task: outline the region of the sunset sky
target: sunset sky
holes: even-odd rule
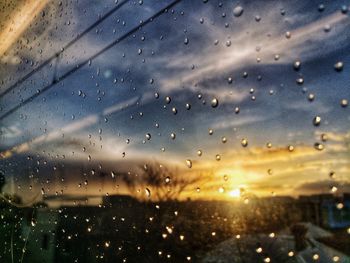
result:
[[[66,194],[98,194],[126,192],[122,186],[118,188],[108,180],[102,190],[100,180],[89,177],[93,181],[83,190],[76,185],[85,178],[79,172],[79,167],[94,167],[109,172],[134,173],[139,165],[155,162],[174,168],[183,176],[210,175],[210,180],[199,184],[200,193],[190,189],[199,198],[227,198],[230,191],[241,188],[259,196],[329,193],[332,186],[337,186],[339,192],[350,191],[350,107],[346,105],[350,97],[350,18],[346,1],[295,1],[282,4],[274,1],[197,1],[182,1],[160,16],[27,104],[0,121],[1,132],[0,147],[1,152],[0,168],[8,178],[14,178],[15,191],[24,197],[35,195],[38,189],[48,189],[52,194],[63,187]],[[20,4],[8,11],[10,19],[18,17],[32,17],[25,23],[20,21],[9,31],[6,21],[1,21],[0,37],[6,33],[8,40],[0,43],[0,94],[27,73],[57,52],[81,32],[116,5],[114,1],[91,1],[85,0],[68,4],[52,1],[41,7],[23,9]],[[61,76],[164,7],[172,1],[130,1],[61,54],[59,62],[52,62],[6,95],[0,95],[0,116],[51,83],[54,76]],[[65,175],[65,183],[55,183],[58,169]],[[243,13],[235,15],[234,10],[238,6],[243,7]],[[315,116],[321,117],[320,125],[313,125]],[[296,61],[302,62],[298,71],[293,67]],[[340,70],[334,67],[339,61],[344,65]],[[13,187],[8,184],[4,191],[13,191]],[[248,146],[242,147],[242,139],[247,140]],[[191,160],[192,168],[187,167],[186,160]],[[218,100],[218,105],[212,105],[212,99]],[[332,172],[336,173],[334,178],[328,175]],[[32,172],[35,178],[27,179]],[[224,187],[224,193],[219,192],[220,187]],[[51,183],[44,182],[50,177]]]

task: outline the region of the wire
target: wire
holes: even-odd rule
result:
[[[64,52],[64,51],[75,43],[81,38],[89,32],[96,26],[102,22],[129,1],[130,0],[124,0],[118,5],[112,9],[91,25],[81,33],[77,35],[77,37],[72,40],[61,49],[62,50],[55,53],[55,54],[50,57],[37,67],[16,82],[7,89],[2,93],[0,94],[0,98],[2,97],[14,89],[19,85],[29,78],[34,74],[50,63],[53,59],[58,58],[60,54]]]
[[[29,103],[34,99],[50,89],[58,83],[65,79],[72,74],[79,70],[83,66],[89,63],[89,62],[102,54],[128,37],[133,34],[142,27],[146,25],[165,12],[165,11],[179,3],[182,0],[175,0],[150,17],[146,20],[142,22],[137,26],[136,26],[128,32],[123,35],[119,38],[109,44],[101,50],[90,57],[84,61],[80,63],[75,67],[56,79],[54,82],[41,89],[40,92],[36,93],[8,111],[0,117],[0,121],[4,119],[22,107]]]

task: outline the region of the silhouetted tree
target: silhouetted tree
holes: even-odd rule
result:
[[[195,188],[195,184],[199,182],[202,179],[198,176],[185,176],[176,170],[174,171],[167,168],[157,163],[151,164],[140,167],[141,173],[134,176],[130,174],[125,174],[121,175],[122,180],[127,186],[132,194],[142,191],[145,194],[141,194],[141,199],[145,200],[149,199],[153,199],[159,201],[165,201],[174,200],[178,198],[183,192],[191,187]]]

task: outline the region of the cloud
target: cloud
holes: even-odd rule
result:
[[[5,139],[15,138],[21,135],[22,133],[22,132],[18,127],[17,125],[11,125],[13,126],[5,127],[1,127],[0,132],[1,130],[1,137]]]
[[[304,193],[307,189],[296,187],[296,183],[301,185],[311,180],[316,182],[325,180],[329,175],[329,171],[337,171],[337,178],[342,182],[349,182],[348,174],[349,170],[349,161],[348,154],[341,149],[332,149],[331,153],[326,150],[322,151],[315,150],[313,146],[301,145],[295,145],[294,151],[290,152],[287,147],[279,146],[275,146],[270,149],[263,147],[257,147],[238,148],[230,147],[220,151],[221,159],[219,162],[212,158],[202,157],[193,164],[196,173],[203,171],[213,171],[214,176],[208,184],[216,188],[221,184],[226,188],[243,185],[248,189],[258,195],[265,195],[274,192],[280,195],[285,194],[296,195]],[[329,191],[329,188],[315,188],[315,192]],[[228,175],[229,181],[220,181],[223,175]],[[205,154],[210,156],[210,152]],[[336,185],[341,185],[341,182]]]
[[[191,86],[224,75],[226,79],[230,71],[257,64],[256,58],[259,57],[261,61],[260,65],[276,63],[273,58],[278,53],[280,57],[277,64],[286,63],[291,63],[297,58],[302,57],[307,60],[321,55],[324,56],[347,41],[347,37],[341,34],[350,24],[350,22],[346,15],[336,12],[336,13],[299,27],[291,31],[291,38],[287,39],[281,23],[276,24],[275,18],[266,18],[265,22],[263,26],[250,28],[248,29],[260,28],[255,32],[248,34],[243,34],[244,30],[244,26],[238,30],[242,33],[230,38],[231,44],[228,48],[225,44],[227,39],[227,35],[223,29],[217,25],[205,24],[203,27],[207,41],[207,45],[205,47],[192,50],[190,54],[185,54],[181,51],[169,56],[158,59],[160,63],[170,70],[176,71],[176,75],[172,76],[170,74],[166,76],[161,80],[162,88],[168,92],[178,89],[183,86]],[[323,29],[325,25],[332,25],[332,30],[326,34]],[[191,64],[197,65],[195,70],[190,71],[187,67]],[[220,45],[214,45],[214,39],[220,39]],[[257,46],[261,47],[261,52],[256,51]],[[322,52],[318,47],[322,45]],[[332,46],[324,43],[332,43]],[[270,34],[272,37],[265,37]]]
[[[319,114],[324,114],[330,112],[332,108],[328,106],[325,105],[322,101],[318,100],[317,100],[314,102],[310,102],[305,99],[304,100],[294,101],[292,102],[294,103],[285,103],[284,106],[286,109],[295,111],[299,111],[310,112],[311,110],[316,112]]]
[[[0,57],[2,58],[4,54],[21,35],[27,28],[33,20],[41,11],[47,4],[47,0],[40,1],[30,0],[26,0],[28,1],[17,3],[15,10],[11,14],[11,18],[8,18],[5,24],[2,25],[0,33]]]
[[[339,192],[350,192],[350,185],[349,181],[342,181],[326,180],[323,180],[319,181],[315,181],[307,182],[300,184],[296,187],[295,186],[295,191],[308,194],[315,193],[326,192],[330,193],[330,190],[332,186],[337,187]]]
[[[337,142],[341,142],[343,143],[349,140],[350,140],[350,132],[341,133],[337,132],[320,131],[316,131],[315,134],[315,136],[319,138],[320,136],[325,135],[326,135],[327,141]]]
[[[264,115],[257,116],[259,115],[249,115],[245,116],[238,116],[234,119],[228,120],[227,117],[223,118],[216,118],[213,125],[211,126],[215,129],[224,129],[233,127],[237,127],[254,123],[254,124],[260,122],[264,121],[271,118],[272,117]]]
[[[215,88],[205,88],[203,87],[199,88],[200,91],[202,95],[206,95],[209,97],[218,99],[218,100],[220,104],[229,103],[239,103],[243,101],[247,98],[249,97],[249,93],[247,91],[239,90],[232,89],[215,85]],[[188,88],[194,92],[195,92],[195,89]]]
[[[0,153],[1,158],[9,158],[15,153],[17,154],[30,151],[36,151],[38,147],[41,149],[51,146],[44,146],[53,142],[64,139],[64,136],[71,134],[76,134],[80,131],[88,127],[98,123],[99,119],[102,117],[111,115],[118,112],[135,105],[139,97],[134,97],[106,108],[99,114],[92,114],[85,117],[79,120],[70,123],[62,127],[59,127],[52,131],[48,133],[34,138],[26,142],[22,143]]]

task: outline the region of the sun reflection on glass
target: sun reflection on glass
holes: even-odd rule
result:
[[[241,190],[239,189],[234,189],[229,192],[229,196],[235,198],[239,198],[241,195]]]

